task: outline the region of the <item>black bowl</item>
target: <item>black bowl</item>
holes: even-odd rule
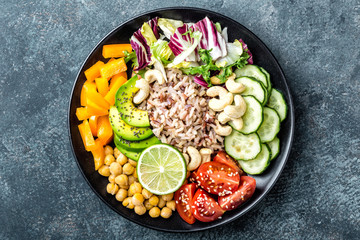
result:
[[[278,178],[289,156],[294,134],[294,112],[290,92],[283,72],[277,61],[273,55],[263,42],[250,31],[239,23],[223,15],[207,10],[195,8],[182,8],[170,8],[157,10],[146,13],[136,17],[122,24],[111,32],[97,45],[86,59],[77,76],[72,91],[69,107],[69,132],[71,145],[76,160],[80,170],[86,180],[98,197],[112,209],[127,219],[143,226],[159,230],[171,232],[187,232],[203,230],[211,228],[228,223],[242,216],[262,200],[274,185]],[[106,187],[108,179],[99,175],[94,169],[94,165],[91,153],[85,151],[77,126],[80,122],[77,119],[75,114],[76,108],[80,106],[80,93],[82,86],[85,81],[84,71],[99,60],[104,60],[101,53],[103,44],[122,43],[128,43],[131,36],[143,23],[156,16],[181,20],[185,22],[195,22],[207,16],[214,22],[220,22],[222,27],[228,27],[229,41],[241,38],[246,42],[254,57],[254,63],[263,67],[270,73],[272,81],[274,87],[281,90],[284,93],[289,109],[287,117],[281,124],[281,130],[278,136],[281,142],[281,151],[279,155],[264,173],[255,177],[257,183],[257,187],[255,192],[251,199],[241,206],[234,210],[225,213],[221,220],[208,223],[203,223],[198,221],[194,224],[190,225],[183,221],[176,212],[172,217],[168,219],[157,218],[153,219],[147,214],[140,216],[135,214],[134,211],[126,208],[111,195],[106,193]]]

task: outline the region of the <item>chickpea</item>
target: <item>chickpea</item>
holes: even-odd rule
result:
[[[118,164],[125,165],[123,164],[127,163],[128,159],[125,155],[120,152],[120,154],[116,157],[115,155],[116,159],[116,162],[120,163]]]
[[[118,192],[119,188],[119,187],[118,185],[113,183],[109,183],[107,186],[107,192],[110,194],[114,195]]]
[[[110,155],[106,155],[104,161],[105,165],[106,165],[110,166],[111,164],[111,163],[115,162],[115,157],[113,155],[109,154]]]
[[[110,175],[108,178],[109,182],[111,183],[115,183],[115,175]]]
[[[120,164],[116,162],[112,162],[114,163],[111,163],[110,168],[111,175],[112,174],[116,176],[120,175],[122,172],[122,168]]]
[[[137,182],[135,177],[133,175],[129,175],[131,176],[128,176],[129,184],[130,185],[135,182]]]
[[[135,169],[130,163],[125,163],[123,166],[123,173],[127,175],[129,175],[133,174],[133,173]]]
[[[164,200],[162,199],[164,198],[159,198],[159,200],[158,207],[161,208],[162,208],[166,205],[166,201]]]
[[[166,207],[170,208],[172,211],[175,211],[176,205],[175,200],[170,200],[172,201],[167,201],[166,203]]]
[[[135,193],[132,197],[132,202],[135,206],[142,205],[144,201],[144,198],[142,194],[140,193]]]
[[[120,188],[127,190],[129,189],[129,185],[120,185],[119,184]]]
[[[134,169],[134,171],[132,175],[137,179],[138,179],[138,177],[136,169]]]
[[[159,202],[159,198],[157,196],[153,195],[153,196],[149,198],[149,203],[154,206],[157,206]]]
[[[149,199],[153,194],[144,188],[142,191],[142,195],[143,195],[145,199]]]
[[[142,205],[136,205],[134,209],[135,213],[139,215],[142,215],[146,213],[146,208]]]
[[[149,212],[150,217],[155,218],[159,217],[160,215],[160,209],[158,207],[154,207],[150,209]]]
[[[115,158],[119,158],[117,157],[121,154],[123,154],[116,148],[115,147],[113,151],[115,152],[113,154]]]
[[[150,210],[153,206],[154,205],[151,205],[149,200],[145,200],[144,205],[146,209],[146,210]]]
[[[134,205],[133,205],[131,197],[128,197],[124,199],[122,203],[123,205],[124,206],[130,209],[132,209],[136,206]]]
[[[120,190],[119,188],[119,190],[115,196],[116,199],[121,202],[124,201],[124,200],[127,196],[127,190],[121,188]]]
[[[113,155],[114,154],[114,150],[111,146],[107,145],[104,147],[105,155]]]
[[[170,217],[172,215],[172,211],[171,209],[167,207],[163,207],[161,210],[161,214],[160,212],[161,217],[166,218],[166,219]]]
[[[103,166],[99,168],[98,173],[103,176],[106,177],[110,176],[110,170],[108,166],[104,165]]]
[[[173,199],[174,194],[172,193],[164,195],[161,196],[161,198],[165,201],[169,201]]]
[[[138,166],[137,165],[137,162],[131,159],[128,159],[128,162],[134,167]]]
[[[122,175],[119,175],[115,177],[115,181],[118,185],[122,186],[127,185],[129,185],[128,178],[128,176],[124,174],[120,174]]]

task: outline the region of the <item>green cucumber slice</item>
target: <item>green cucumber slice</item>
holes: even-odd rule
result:
[[[264,107],[263,112],[264,118],[262,123],[260,127],[257,132],[261,140],[261,142],[268,142],[272,141],[280,130],[280,119],[276,111],[275,110],[268,107]]]
[[[230,135],[225,137],[224,146],[225,144],[225,151],[232,157],[237,160],[249,160],[255,158],[261,151],[261,144],[259,136],[255,133],[249,134],[250,135],[245,135],[237,131],[233,131]]]
[[[268,86],[267,87],[267,94],[268,92],[266,101],[267,103],[269,96],[270,98],[271,89],[272,91],[272,86],[270,78],[270,75],[264,68],[260,67],[260,69],[266,76]]]
[[[272,160],[277,157],[280,151],[280,141],[278,137],[276,137],[271,141],[266,143],[269,148],[270,148],[271,152],[271,159],[269,160]]]
[[[246,111],[244,115],[242,116],[243,122],[243,126],[240,132],[244,134],[249,134],[257,131],[261,125],[261,124],[263,120],[263,109],[261,104],[255,97],[251,96],[243,96],[244,99],[246,103]]]
[[[266,102],[266,91],[263,86],[261,82],[260,82],[254,78],[250,77],[242,77],[235,79],[235,82],[243,84],[245,86],[245,90],[240,94],[245,95],[249,95],[255,97],[263,106]]]
[[[249,174],[254,175],[260,174],[264,172],[269,165],[271,157],[271,153],[269,148],[266,144],[262,144],[262,149],[260,153],[257,157],[251,160],[245,161],[241,161],[240,159],[239,163],[243,171]]]
[[[258,66],[254,65],[247,65],[242,68],[235,71],[236,77],[240,77],[244,76],[253,77],[262,82],[266,89],[267,89],[268,85],[267,78],[266,76],[261,70]]]
[[[279,116],[281,121],[282,121],[286,118],[287,112],[287,105],[283,95],[280,91],[274,88],[271,91],[271,92],[267,105],[268,106],[271,108],[272,108],[277,112]]]

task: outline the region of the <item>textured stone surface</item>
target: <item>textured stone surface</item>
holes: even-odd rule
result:
[[[266,239],[356,239],[360,233],[360,191],[359,186],[360,164],[360,68],[359,64],[360,28],[360,4],[357,0],[343,1],[335,0],[307,1],[276,1],[272,3],[263,1],[199,1],[195,4],[190,1],[114,1],[52,1],[48,0],[38,1],[0,1],[0,35],[1,39],[0,86],[1,137],[0,144],[0,239],[45,239],[56,238],[97,239],[101,238],[116,239],[131,238],[154,239],[215,239]],[[175,5],[200,7],[220,12],[240,22],[259,36],[272,51],[283,68],[293,95],[296,113],[296,134],[291,156],[279,180],[268,196],[257,208],[231,224],[204,232],[188,234],[176,234],[164,233],[141,227],[120,217],[98,199],[83,179],[71,154],[67,132],[67,106],[74,78],[82,62],[98,41],[117,25],[132,17],[150,9]]]

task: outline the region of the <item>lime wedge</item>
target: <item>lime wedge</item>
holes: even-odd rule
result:
[[[186,177],[186,164],[183,156],[178,150],[171,146],[166,144],[158,144],[150,147],[144,150],[140,156],[137,165],[137,173],[139,181],[143,187],[149,191],[154,194],[161,195],[169,194],[174,192],[181,187]]]

